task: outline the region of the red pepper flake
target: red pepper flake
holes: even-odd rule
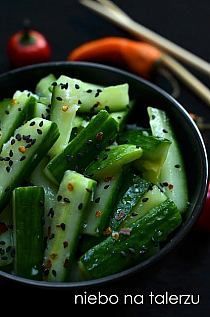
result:
[[[26,150],[25,146],[21,146],[18,148],[19,152],[24,153],[26,152]]]
[[[124,211],[121,211],[115,215],[115,219],[118,221],[122,219],[123,217],[124,219],[125,213]]]
[[[0,223],[0,234],[2,234],[8,231],[8,228],[6,224],[4,223]]]
[[[107,236],[111,235],[112,231],[111,227],[109,227],[105,229],[104,228],[103,235]]]
[[[168,185],[169,190],[172,190],[174,186],[171,184]]]
[[[73,191],[74,188],[72,184],[70,183],[69,182],[67,186],[68,190],[69,191],[71,191],[69,192]]]
[[[118,240],[119,238],[119,233],[117,232],[112,232],[112,237],[114,240]]]
[[[46,265],[44,265],[46,269],[50,269],[52,267],[52,263],[50,259],[48,259],[45,264]]]
[[[101,217],[102,213],[103,212],[99,210],[97,211],[96,211],[95,215],[97,218]]]
[[[103,137],[103,132],[98,132],[96,135],[96,140],[98,141],[102,141]]]
[[[64,248],[68,247],[68,241],[64,241],[63,244]]]
[[[68,110],[68,106],[67,105],[63,105],[62,107],[62,111],[65,112]]]
[[[126,235],[130,236],[131,230],[130,228],[122,228],[121,230],[120,228],[119,234]]]
[[[108,176],[104,178],[104,181],[107,182],[111,181],[113,177],[109,176]]]

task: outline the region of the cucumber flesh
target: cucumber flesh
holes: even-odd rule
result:
[[[16,128],[23,124],[24,121],[29,119],[32,118],[36,101],[36,100],[33,96],[32,97],[30,92],[26,91],[22,92],[16,92],[8,105],[4,115],[1,120],[1,126],[0,124],[1,129],[0,148],[1,149],[4,143],[6,143],[13,134]]]
[[[1,268],[6,266],[12,263],[14,258],[14,244],[13,240],[12,221],[12,209],[10,205],[8,205],[1,214],[0,217],[0,266]]]
[[[84,177],[84,176],[73,171],[66,171],[63,179],[60,185],[57,195],[57,201],[53,209],[52,222],[49,228],[49,234],[45,253],[44,268],[44,279],[48,281],[63,281],[68,280],[71,263],[74,258],[83,222],[86,215],[86,208],[92,196],[93,191],[96,185],[96,182],[90,179]]]
[[[169,199],[173,200],[176,205],[181,212],[185,211],[188,205],[188,198],[187,181],[184,163],[182,155],[172,126],[169,118],[165,112],[161,110],[154,108],[149,107],[148,112],[150,120],[150,125],[154,136],[163,137],[170,139],[171,143],[166,160],[165,161],[161,170],[160,177],[160,182],[162,186],[165,193]]]
[[[50,74],[40,80],[37,84],[35,91],[38,96],[46,98],[45,99],[45,104],[50,104],[51,100],[51,94],[52,96],[51,89],[50,90],[52,83],[56,81],[56,79],[54,75],[52,74]],[[43,99],[42,100],[43,102]]]
[[[140,202],[144,194],[147,192],[151,185],[149,182],[134,174],[132,174],[129,180],[127,177],[125,187],[123,190],[125,192],[122,194],[120,199],[116,207],[111,220],[110,222],[110,226],[112,230],[117,230],[121,225],[128,215],[132,213],[133,208]]]
[[[42,187],[21,187],[15,189],[13,195],[13,211],[14,233],[15,254],[14,269],[16,275],[31,279],[39,280],[41,277],[41,269],[43,258],[44,245],[43,234],[44,201],[44,191]],[[33,213],[31,209],[33,205]]]
[[[96,161],[90,164],[87,168],[85,172],[88,176],[93,178],[94,179],[99,180],[104,179],[108,177],[111,177],[122,169],[123,166],[136,160],[140,158],[142,154],[142,149],[133,145],[129,145],[125,144],[124,145],[114,146],[112,146],[108,148],[104,151],[100,153]]]
[[[22,183],[31,173],[41,160],[47,153],[58,137],[59,133],[56,124],[44,119],[36,118],[29,121],[15,131],[14,136],[4,145],[0,155],[0,171],[1,175],[0,192],[0,213],[8,202],[11,196],[12,190],[16,187],[22,184]]]
[[[116,232],[105,240],[88,251],[80,258],[79,265],[81,271],[84,276],[89,279],[96,279],[116,273],[128,268],[146,259],[156,252],[156,246],[158,243],[167,239],[168,235],[172,233],[181,223],[181,216],[175,204],[171,201],[167,200],[159,206],[152,209],[144,216],[133,223],[131,225],[127,230]]]
[[[122,221],[121,227],[130,227],[131,224],[136,221],[140,218],[144,216],[147,212],[153,208],[158,206],[162,203],[168,198],[166,196],[155,184],[152,188],[147,191],[132,209],[132,210],[127,216],[123,222]]]
[[[110,220],[110,217],[115,207],[116,202],[118,197],[119,189],[123,180],[125,173],[121,172],[111,178],[104,181],[98,182],[93,201],[90,204],[88,208],[89,209],[88,216],[85,222],[83,233],[89,235],[95,236],[99,236],[103,235],[103,231],[107,226]]]
[[[59,86],[54,87],[52,95],[51,109],[50,116],[51,121],[56,123],[60,132],[60,136],[52,148],[49,153],[52,158],[62,152],[68,144],[71,134],[74,118],[75,120],[76,113],[79,107],[74,102],[71,97],[71,92],[70,88],[64,89],[62,85],[57,85]]]
[[[117,124],[115,120],[109,117],[109,115],[106,111],[102,111],[97,114],[95,118],[92,118],[90,122],[87,127],[83,129],[68,145],[61,154],[58,155],[50,161],[45,170],[46,176],[58,185],[61,180],[65,171],[69,169],[78,171],[83,173],[85,169],[97,156],[99,152],[105,148],[111,142],[115,139],[117,132]]]
[[[135,162],[135,165],[138,170],[142,172],[142,176],[149,181],[156,183],[158,182],[161,169],[166,159],[171,142],[169,140],[152,136],[146,136],[142,130],[130,130],[123,133],[122,134],[119,139],[119,143],[121,144],[125,143],[134,144],[141,147],[143,149],[143,153],[141,158]]]

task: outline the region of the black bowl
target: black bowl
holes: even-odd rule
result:
[[[208,176],[208,165],[205,147],[201,136],[198,129],[188,114],[179,103],[164,91],[148,82],[138,77],[111,67],[96,64],[84,63],[55,62],[25,67],[20,69],[14,70],[0,76],[0,98],[9,97],[13,94],[15,90],[33,89],[40,78],[50,73],[53,73],[58,76],[64,74],[89,82],[104,85],[118,84],[128,82],[130,89],[130,96],[135,98],[137,105],[133,114],[133,122],[143,125],[147,122],[146,107],[151,106],[157,107],[166,110],[172,121],[183,153],[187,171],[190,200],[190,204],[188,212],[181,226],[167,243],[163,247],[158,253],[147,260],[122,272],[96,280],[78,282],[60,283],[53,283],[41,282],[29,280],[0,271],[0,276],[19,282],[30,285],[43,287],[66,288],[71,288],[96,285],[115,280],[129,275],[149,267],[173,249],[184,237],[192,227],[199,215],[206,195]]]

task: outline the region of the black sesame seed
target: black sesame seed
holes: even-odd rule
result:
[[[43,270],[43,274],[44,276],[48,276],[49,274],[49,269],[45,268]]]
[[[57,82],[54,82],[50,85],[54,86],[57,86]]]
[[[95,199],[95,203],[99,203],[100,201],[100,197],[99,197]]]
[[[9,111],[7,110],[6,109],[5,114],[9,115]]]
[[[5,245],[7,243],[4,241],[0,241],[0,245]]]
[[[63,223],[61,223],[60,226],[63,231],[65,231],[66,225]]]
[[[165,133],[167,133],[169,132],[165,129],[161,130]]]
[[[26,148],[30,148],[31,146],[31,144],[28,144],[24,147]]]
[[[55,98],[59,101],[62,101],[63,100],[62,97],[59,96]]]
[[[78,100],[78,105],[82,104],[81,100]]]
[[[47,115],[46,118],[46,120],[50,120],[50,115]]]
[[[45,119],[46,118],[44,114],[41,115],[42,119]]]
[[[165,187],[168,187],[168,182],[164,182],[161,184]]]
[[[55,278],[57,274],[55,270],[52,270],[52,274]]]
[[[182,167],[178,164],[177,164],[173,167],[178,168]]]
[[[109,106],[105,106],[105,110],[108,112],[110,112],[110,107]]]
[[[58,194],[57,199],[58,202],[62,200],[62,196],[60,194],[59,196]]]
[[[108,157],[108,155],[105,155],[102,160],[106,160]]]
[[[37,132],[40,136],[42,134],[42,130],[41,129],[37,129]]]
[[[13,161],[11,159],[9,162],[9,166],[11,167],[13,165]]]
[[[26,159],[26,156],[22,156],[20,159],[20,161],[22,161]]]
[[[54,235],[56,234],[52,233],[49,238],[50,240],[54,238],[56,236]]]
[[[54,209],[52,208],[51,207],[48,213],[48,217],[49,217],[53,218],[54,216]]]
[[[21,111],[23,110],[20,108],[18,108],[19,113]]]
[[[8,166],[7,165],[6,170],[9,174],[10,170],[10,167]]]
[[[61,85],[60,83],[61,89],[66,89],[67,91],[68,87],[68,83],[64,84],[61,83]]]
[[[92,93],[92,91],[93,90],[89,89],[85,92],[90,93]]]
[[[77,84],[75,84],[75,88],[78,89],[80,89],[80,86]]]
[[[30,97],[31,94],[29,93],[28,92],[27,97]]]
[[[13,157],[13,152],[14,151],[10,150],[9,155],[11,157]]]
[[[98,97],[100,93],[97,91],[95,95],[95,99],[96,98]]]
[[[63,202],[69,203],[70,203],[70,202],[69,198],[64,197],[66,198],[62,199],[65,201]]]
[[[78,208],[80,211],[83,207],[83,203],[81,203],[78,205]]]
[[[142,202],[146,202],[150,199],[148,198],[146,198],[146,197],[142,199]]]
[[[153,120],[157,117],[154,115],[151,116],[152,120]]]
[[[50,112],[50,109],[47,108],[46,111],[49,115]]]
[[[121,116],[118,116],[117,119],[120,120],[121,118]]]
[[[36,139],[32,139],[31,141],[31,145],[34,145],[36,141]]]
[[[32,121],[30,124],[30,126],[34,126],[35,125],[35,121]]]
[[[14,137],[19,141],[21,140],[21,136],[22,135],[18,134]]]
[[[4,161],[4,158],[2,157],[0,157],[0,161]]]
[[[14,145],[15,143],[15,139],[12,139],[11,141],[11,145]]]
[[[101,89],[97,89],[97,92],[101,93],[103,91]]]
[[[42,127],[44,123],[42,120],[39,124],[39,127]]]
[[[10,161],[10,157],[6,157],[5,156],[4,161]]]
[[[104,189],[108,189],[110,185],[106,185],[105,184]]]
[[[10,246],[9,245],[6,249],[6,252],[9,253],[11,251],[12,247]]]

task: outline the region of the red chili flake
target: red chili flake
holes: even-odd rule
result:
[[[97,212],[96,210],[95,216],[98,217],[96,218],[101,217],[102,213],[103,212],[99,210]]]
[[[0,234],[2,234],[8,231],[8,228],[6,224],[4,223],[0,223]]]
[[[121,211],[115,215],[115,219],[118,221],[122,219],[123,217],[124,219],[125,213],[124,211]]]
[[[130,228],[122,228],[121,230],[120,228],[119,234],[126,235],[130,236],[131,230]]]
[[[62,111],[65,112],[68,110],[68,106],[67,105],[63,105],[62,107]]]
[[[69,182],[67,186],[68,190],[69,191],[71,191],[69,192],[73,191],[74,188],[72,184],[70,183]]]
[[[168,185],[169,190],[172,190],[174,186],[171,184]]]
[[[96,135],[96,139],[97,141],[101,141],[103,138],[103,132],[98,132]]]
[[[64,248],[68,247],[68,241],[64,241],[63,244]]]
[[[68,268],[70,264],[70,260],[67,258],[66,257],[64,264],[64,268]]]
[[[104,228],[103,235],[108,236],[112,233],[112,231],[111,227],[109,227],[105,229]]]
[[[109,176],[108,176],[104,178],[104,181],[107,182],[111,181],[113,177]]]
[[[24,153],[26,152],[26,150],[25,146],[21,146],[18,148],[19,152]]]
[[[45,265],[44,265],[46,269],[50,269],[52,267],[52,263],[50,259],[48,259],[45,263]]]

